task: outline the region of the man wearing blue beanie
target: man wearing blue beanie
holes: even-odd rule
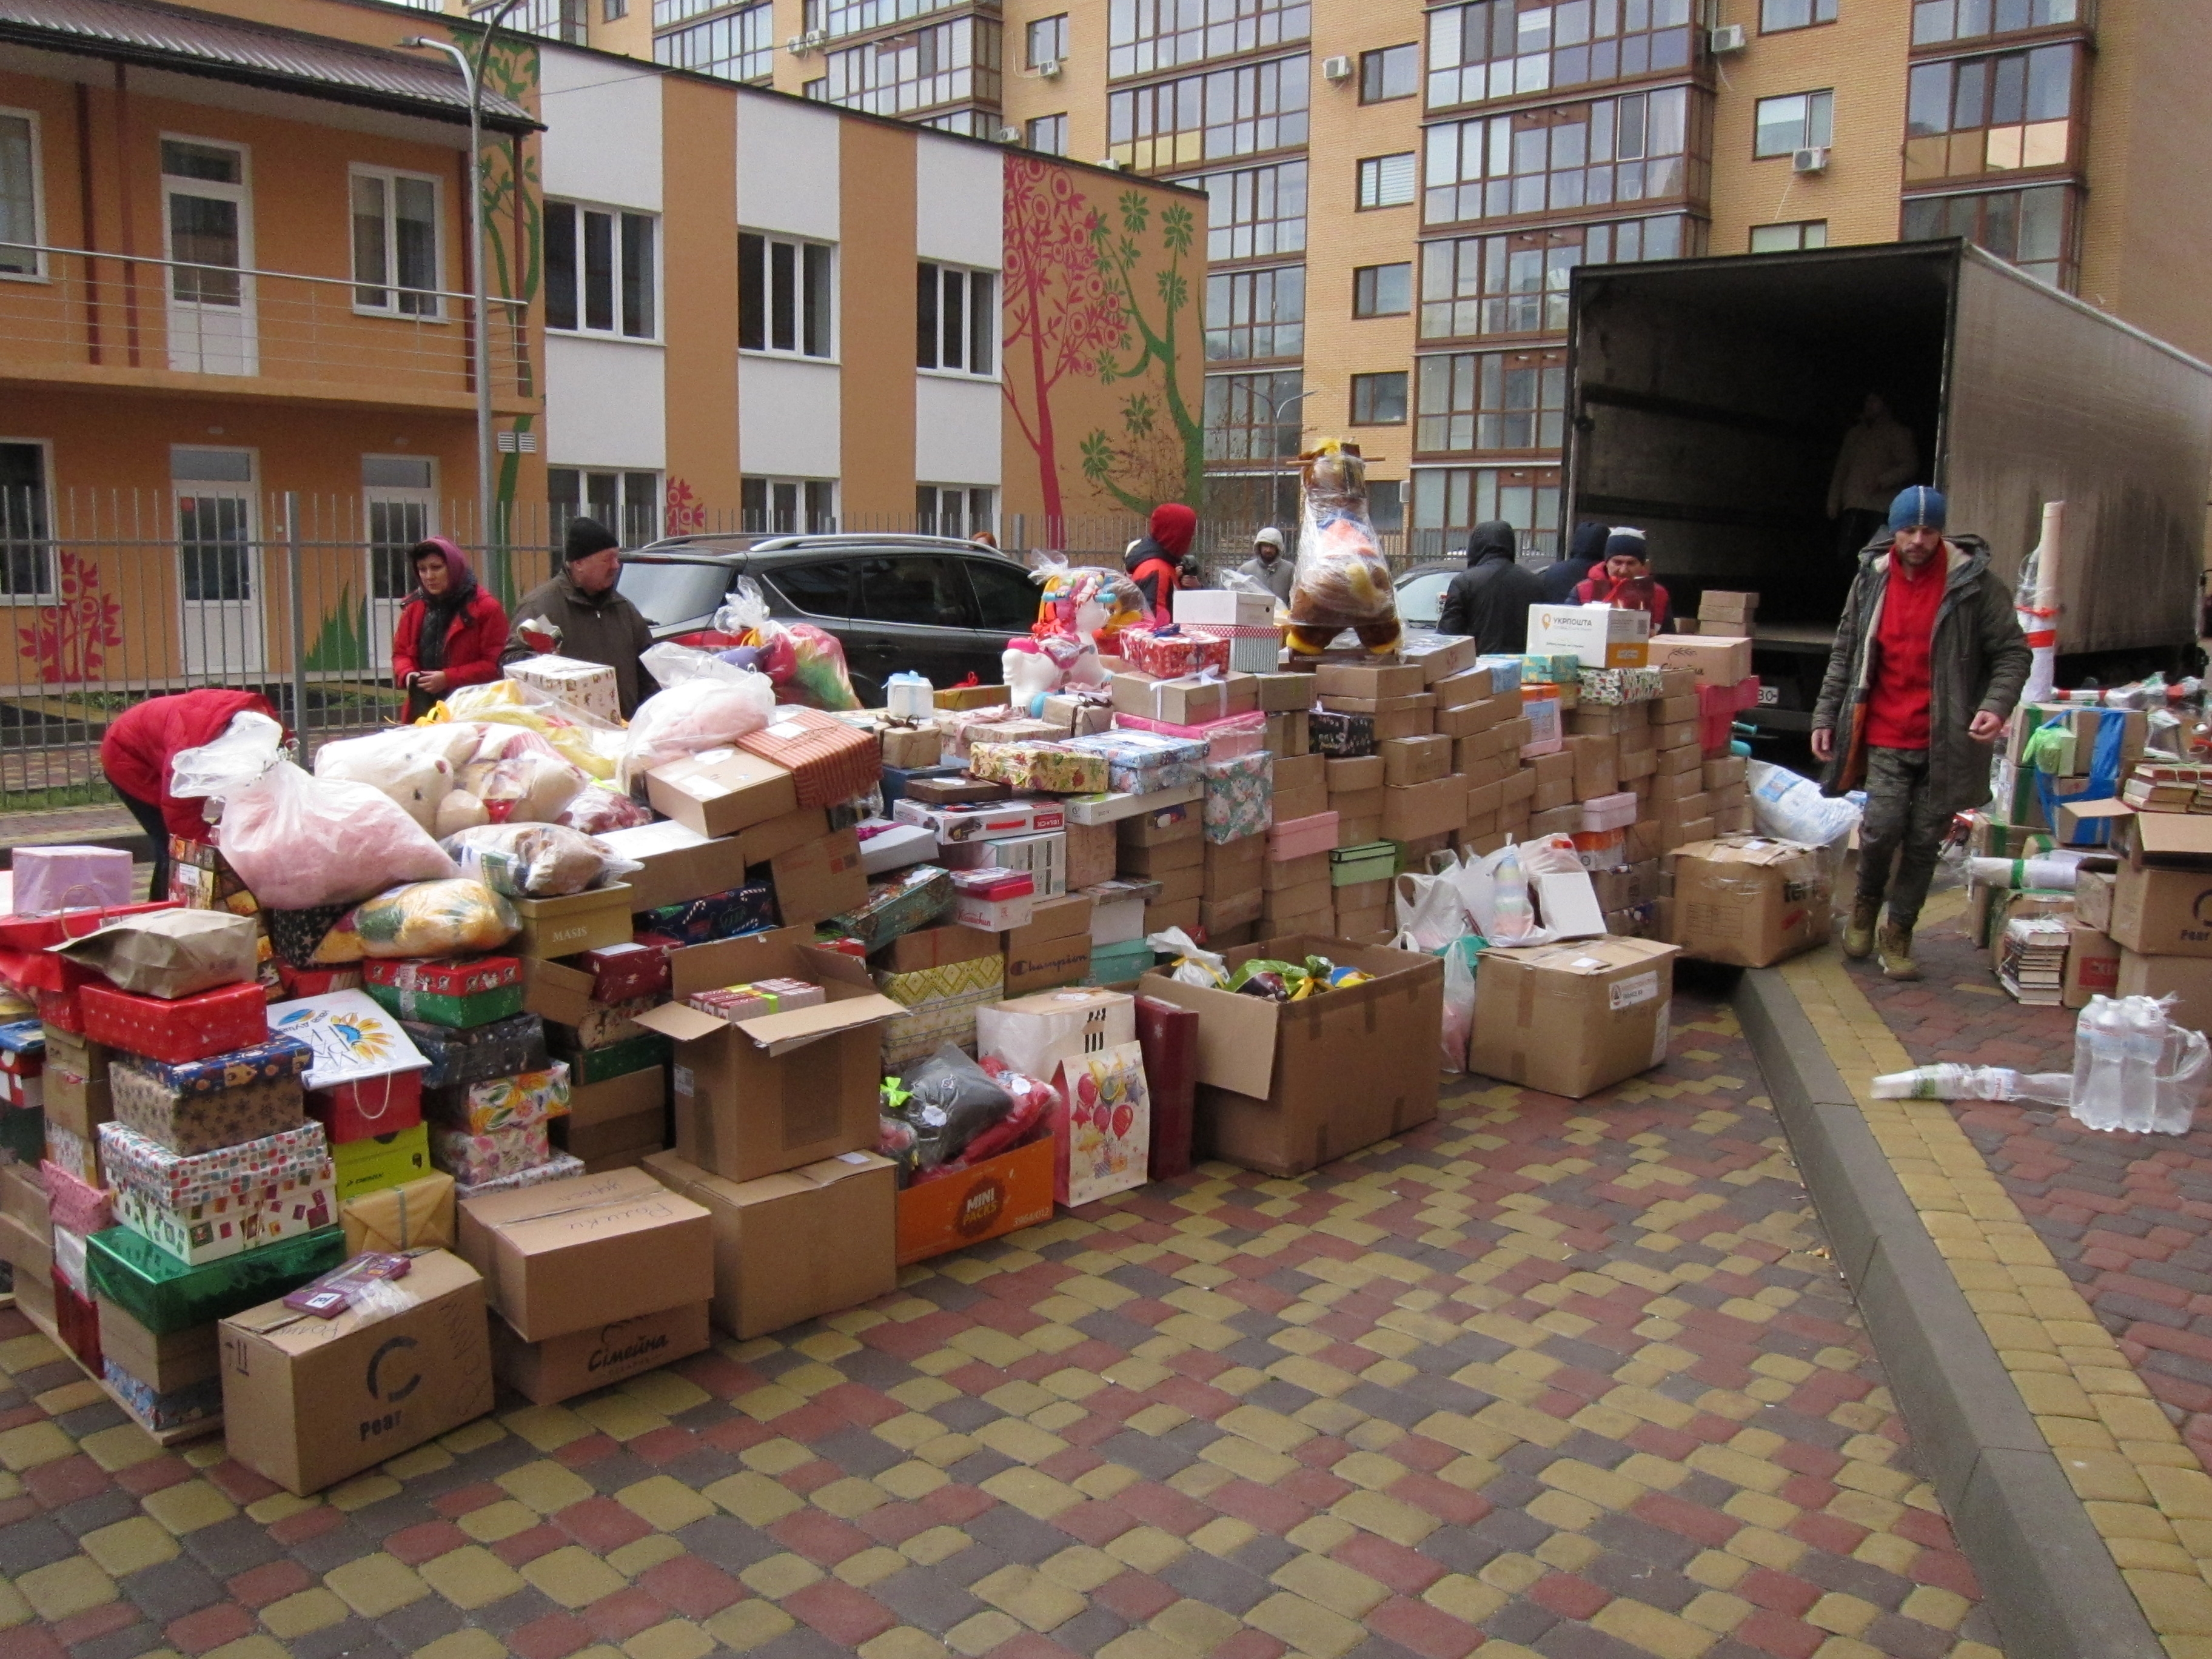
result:
[[[2032,661],[2008,591],[1990,571],[1988,545],[1977,536],[1945,534],[1946,498],[1932,487],[1914,485],[1899,491],[1887,512],[1890,541],[1862,552],[1813,720],[1812,751],[1827,767],[1822,787],[1831,796],[1865,788],[1858,884],[1844,934],[1845,954],[1860,959],[1878,952],[1884,974],[1892,979],[1917,979],[1911,938],[1954,815],[1984,805],[1990,793],[1990,750],[2020,696]]]

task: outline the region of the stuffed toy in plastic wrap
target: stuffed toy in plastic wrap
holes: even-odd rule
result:
[[[772,617],[764,592],[755,578],[739,577],[727,601],[715,614],[714,630],[726,641],[724,657],[739,665],[756,668],[768,677],[778,702],[807,706],[834,713],[862,707],[851,685],[842,644],[832,635],[811,624]],[[752,653],[730,659],[730,651]]]
[[[1042,587],[1038,618],[1031,631],[1040,640],[1056,635],[1076,639],[1107,640],[1126,627],[1142,625],[1146,615],[1142,596],[1133,582],[1122,572],[1097,567],[1074,566],[1058,556],[1043,555],[1030,576]]]
[[[490,723],[520,727],[543,738],[550,747],[592,779],[612,779],[624,741],[623,730],[519,681],[507,679],[460,688],[450,693],[416,724],[426,726],[446,721]],[[479,752],[477,759],[494,758]]]
[[[1394,653],[1401,638],[1393,580],[1369,516],[1364,465],[1357,445],[1331,439],[1303,456],[1303,523],[1290,602],[1289,644],[1295,653],[1311,657],[1324,651],[1339,631],[1352,628],[1371,655]]]

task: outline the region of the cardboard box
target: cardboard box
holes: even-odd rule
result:
[[[495,1377],[537,1405],[549,1405],[657,1369],[703,1350],[711,1343],[708,1304],[701,1301],[533,1343],[525,1341],[495,1315],[490,1321],[491,1355]]]
[[[797,811],[799,808],[792,772],[769,760],[739,749],[719,749],[667,763],[647,773],[647,797],[656,811],[707,837],[720,837]]]
[[[1194,677],[1163,680],[1136,673],[1115,673],[1110,688],[1115,711],[1176,726],[1198,725],[1222,718],[1230,713],[1227,685],[1223,681]]]
[[[2109,845],[2118,830],[2118,822],[2136,817],[2135,810],[2115,799],[2062,803],[2054,799],[2055,813],[2054,834],[2059,845],[2069,847],[2100,847]]]
[[[1432,782],[1451,774],[1453,739],[1449,736],[1430,735],[1392,739],[1378,744],[1379,757],[1383,763],[1385,785],[1407,787]]]
[[[1262,861],[1259,884],[1266,890],[1280,890],[1295,888],[1316,879],[1328,880],[1330,866],[1329,851],[1320,851],[1287,860]]]
[[[2068,949],[2062,985],[2062,1006],[2076,1009],[2086,1007],[2094,995],[2120,995],[2118,987],[2122,949],[2100,929],[2081,920],[2078,915],[2068,922]]]
[[[1386,781],[1386,762],[1379,754],[1348,758],[1324,758],[1326,787],[1330,794],[1361,793],[1382,787]]]
[[[645,866],[624,878],[631,888],[631,902],[641,911],[728,890],[744,883],[743,846],[736,836],[711,838],[684,822],[671,819],[611,832],[601,837],[611,849]]]
[[[352,1308],[329,1320],[300,1314],[276,1299],[223,1320],[220,1331],[225,1430],[229,1455],[300,1497],[314,1492],[490,1412],[494,1393],[483,1279],[462,1259],[439,1249],[415,1258],[410,1272],[376,1298],[373,1311]]]
[[[1433,956],[1354,945],[1325,935],[1273,936],[1226,953],[1231,965],[1253,957],[1298,960],[1315,953],[1373,974],[1373,980],[1291,1005],[1279,1005],[1175,981],[1156,972],[1142,978],[1139,992],[1199,1012],[1197,1138],[1213,1157],[1277,1176],[1294,1176],[1429,1121],[1437,1112],[1443,963]]]
[[[849,829],[806,842],[776,855],[769,862],[780,919],[786,928],[817,921],[860,908],[867,902],[868,888],[857,836]]]
[[[1273,763],[1272,781],[1276,792],[1320,786],[1326,791],[1337,787],[1329,781],[1334,775],[1332,769],[1338,763],[1317,754],[1293,757],[1279,757]]]
[[[1333,902],[1333,886],[1326,872],[1320,876],[1291,887],[1262,890],[1260,895],[1261,914],[1273,922],[1286,917],[1310,914],[1316,910],[1328,908]]]
[[[1469,1070],[1566,1097],[1579,1098],[1660,1064],[1666,1057],[1670,1030],[1672,973],[1677,946],[1643,939],[1603,937],[1540,946],[1488,951],[1480,958]]]
[[[1765,967],[1826,942],[1832,896],[1821,855],[1812,849],[1761,837],[1735,836],[1687,845],[1671,853],[1668,861],[1674,903],[1668,941],[1680,947],[1684,957],[1743,967]]]
[[[1461,779],[1449,775],[1430,782],[1400,787],[1386,787],[1383,792],[1383,836],[1393,841],[1412,841],[1435,835],[1448,834],[1464,827],[1468,811],[1468,793]]]
[[[896,938],[870,958],[872,966],[878,971],[899,974],[923,971],[997,953],[1000,947],[1000,935],[946,923],[921,929]]]
[[[1645,661],[1650,621],[1649,612],[1616,609],[1603,605],[1564,605],[1540,604],[1529,606],[1525,650],[1531,655],[1573,655],[1584,667],[1600,668],[1642,665]]]
[[[668,1068],[656,1065],[595,1083],[571,1086],[568,1113],[555,1123],[564,1137],[561,1143],[564,1150],[586,1160],[642,1146],[658,1147],[665,1144]]]
[[[1695,636],[1661,635],[1651,640],[1649,665],[1668,670],[1687,670],[1698,684],[1721,686],[1735,685],[1751,675],[1752,641],[1747,636],[1701,634]]]
[[[1152,877],[1204,864],[1206,844],[1201,834],[1177,835],[1175,838],[1153,845],[1126,845],[1121,848],[1118,862],[1119,873]],[[1194,822],[1191,827],[1194,831],[1200,827]]]
[[[2177,998],[2170,1016],[2177,1024],[2203,1032],[2212,1032],[2212,960],[2203,957],[2153,956],[2122,948],[2114,991],[2106,994],[2120,996],[2142,995],[2160,999],[2170,994]]]
[[[505,948],[509,953],[526,957],[556,957],[631,940],[634,890],[623,882],[574,895],[550,898],[519,897],[509,899],[521,921],[521,933]]]
[[[2100,931],[2109,933],[2114,890],[2117,878],[2115,871],[2078,868],[2076,874],[2076,912],[2082,922]]]
[[[2143,955],[2212,957],[2212,816],[2169,812],[2144,812],[2126,820],[2128,845],[2115,882],[2111,908],[2111,935],[2118,944]]]
[[[710,1218],[703,1208],[637,1170],[624,1170],[602,1175],[578,1176],[461,1201],[459,1254],[484,1277],[489,1304],[525,1340],[535,1342],[708,1298],[713,1294],[714,1261]]]
[[[1381,699],[1421,694],[1426,690],[1427,678],[1425,671],[1418,663],[1397,665],[1327,662],[1317,665],[1310,679],[1316,696]]]
[[[100,1297],[98,1304],[102,1357],[113,1359],[127,1374],[143,1383],[157,1395],[170,1395],[200,1383],[218,1382],[222,1371],[217,1326],[212,1323],[198,1325],[174,1333],[155,1334],[114,1301]]]
[[[896,1194],[896,1261],[901,1267],[1047,1222],[1054,1214],[1054,1145],[1048,1136],[989,1159],[955,1175],[911,1186]]]

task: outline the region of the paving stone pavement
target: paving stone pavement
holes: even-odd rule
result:
[[[681,1659],[722,1649],[778,1659],[1996,1659],[1994,1634],[1826,1250],[1733,1015],[1712,997],[1678,988],[1671,1059],[1648,1076],[1579,1105],[1474,1079],[1453,1090],[1437,1123],[1301,1181],[1276,1181],[1217,1165],[910,1273],[898,1291],[866,1308],[709,1354],[560,1407],[506,1409],[310,1501],[290,1498],[206,1445],[157,1449],[10,1310],[0,1331],[0,1659],[119,1659],[157,1650],[229,1659],[300,1656]]]

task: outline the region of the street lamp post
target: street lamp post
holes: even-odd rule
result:
[[[1279,427],[1282,413],[1287,408],[1317,392],[1321,388],[1316,386],[1293,393],[1273,403],[1271,408],[1271,443],[1276,441],[1275,429]],[[1279,466],[1271,471],[1270,489],[1270,520],[1279,520],[1279,484],[1284,472]]]

